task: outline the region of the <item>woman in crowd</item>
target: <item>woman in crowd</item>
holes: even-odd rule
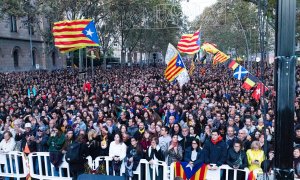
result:
[[[300,152],[299,147],[295,147],[297,148],[294,148],[293,154],[294,160],[293,158],[293,163],[295,175],[296,178],[300,178]]]
[[[265,158],[265,154],[263,150],[262,150],[259,142],[257,141],[253,141],[251,145],[251,149],[247,150],[246,155],[247,153],[248,167],[250,171],[252,171],[257,169],[261,169],[261,164],[264,160]]]
[[[121,135],[117,133],[114,137],[114,141],[111,142],[109,146],[109,157],[112,158],[112,168],[110,168],[110,173],[111,175],[114,169],[115,175],[119,176],[120,174],[121,165],[123,160],[126,156],[126,152],[127,146],[123,142],[121,138]]]
[[[166,155],[168,158],[167,164],[170,166],[172,162],[181,161],[183,155],[183,151],[181,146],[180,145],[178,141],[178,135],[174,134],[172,137],[172,139],[169,146],[168,150],[166,151]]]
[[[12,137],[12,133],[8,131],[5,131],[3,135],[4,138],[3,139],[0,144],[0,152],[3,153],[9,153],[9,152],[14,150],[16,144],[14,138]],[[12,169],[10,168],[13,167],[13,172],[16,172],[15,166],[11,164],[9,158],[7,158],[7,167],[4,167],[5,169],[7,168],[8,172],[6,173],[10,173]],[[6,176],[5,180],[9,180],[11,178],[7,177]],[[12,158],[12,162],[14,165],[15,160],[13,159]],[[5,170],[4,172],[6,172]]]
[[[132,177],[132,180],[136,180],[139,178],[135,175],[133,175],[133,170],[134,172],[139,164],[141,158],[142,159],[143,154],[140,145],[139,145],[137,140],[133,137],[131,137],[130,142],[131,140],[131,145],[127,148],[126,157],[125,165],[126,171],[125,170],[126,179],[129,179],[129,177]]]
[[[142,140],[141,140],[140,144],[142,148],[143,153],[143,157],[146,157],[146,153],[148,148],[150,147],[151,143],[151,139],[150,134],[148,130],[144,130],[146,131],[144,132]]]
[[[157,166],[158,161],[162,161],[164,160],[164,156],[158,144],[158,139],[157,137],[153,137],[152,139],[151,137],[151,145],[148,149],[146,158],[150,165],[150,175],[152,178],[153,174],[152,172],[154,167],[156,171],[156,174],[155,172],[156,177],[155,179],[159,180],[163,180],[162,172],[162,168],[161,166]]]
[[[201,148],[199,139],[193,139],[192,142],[192,146],[187,148],[187,150],[185,152],[184,161],[189,163],[189,165],[193,167],[196,166],[200,165],[200,164],[204,163],[204,153]]]

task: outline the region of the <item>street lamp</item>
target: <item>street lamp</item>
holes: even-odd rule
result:
[[[256,68],[257,66],[257,73],[256,73],[258,77],[259,73],[258,65],[261,60],[261,58],[260,57],[256,57],[255,62],[256,60],[256,66],[257,64]]]

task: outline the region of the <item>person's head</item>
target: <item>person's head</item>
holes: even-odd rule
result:
[[[151,145],[153,148],[156,147],[156,144],[157,146],[159,142],[157,137],[152,137],[151,140]]]
[[[256,137],[254,138],[258,140],[260,136],[261,132],[260,134],[260,131],[256,131],[254,136]]]
[[[184,137],[188,136],[189,132],[189,130],[188,126],[183,126],[182,129],[182,136]]]
[[[295,130],[296,136],[296,137],[300,138],[300,126],[297,126]]]
[[[143,130],[145,128],[145,124],[142,122],[140,122],[139,125],[139,130]]]
[[[61,130],[59,126],[57,125],[55,125],[52,130],[55,134],[55,136],[60,136],[61,134]]]
[[[138,142],[136,138],[132,137],[131,137],[130,141],[131,139],[131,145],[134,147],[136,147]]]
[[[135,124],[136,123],[134,119],[130,118],[128,121],[128,125],[129,127],[133,127]]]
[[[179,133],[181,129],[180,125],[176,123],[175,125],[174,123],[173,130],[175,133]]]
[[[238,139],[243,140],[248,136],[248,133],[246,129],[240,129],[238,133]]]
[[[92,130],[89,130],[88,135],[88,140],[93,140],[96,136],[97,133],[96,132],[94,129],[90,129]]]
[[[191,143],[192,143],[192,149],[198,149],[200,147],[200,143],[199,139],[194,138]]]
[[[192,126],[190,126],[189,129],[189,133],[192,135],[196,134],[195,133],[195,128]]]
[[[49,128],[53,128],[55,125],[55,121],[53,119],[49,121]]]
[[[26,123],[25,126],[25,130],[26,132],[30,132],[31,131],[31,127],[32,127],[31,123]]]
[[[150,132],[147,130],[146,129],[143,135],[143,138],[148,140],[150,137]]]
[[[114,137],[115,144],[116,143],[118,144],[122,142],[122,139],[120,134],[116,133]]]
[[[127,132],[127,128],[126,125],[122,124],[120,127],[120,132],[122,133],[126,133]]]
[[[261,145],[260,145],[259,141],[253,141],[251,144],[251,149],[254,150],[260,150],[261,149]]]
[[[174,134],[172,137],[172,142],[174,143],[178,143],[178,135]]]
[[[294,158],[299,158],[300,154],[300,150],[297,146],[296,148],[294,148],[293,154]]]
[[[218,130],[217,129],[213,129],[211,133],[211,137],[213,141],[216,141],[218,139],[219,135],[220,135]]]
[[[250,117],[246,117],[245,120],[245,125],[248,127],[252,126],[252,118]]]
[[[101,129],[101,134],[105,136],[106,135],[108,134],[108,127],[107,126],[103,126]]]
[[[259,136],[259,142],[262,144],[264,144],[265,136],[262,132]]]
[[[175,117],[174,116],[170,116],[169,119],[169,124],[174,124],[175,122]]]
[[[241,141],[239,140],[235,140],[237,141],[234,141],[233,147],[235,152],[239,152],[243,147],[243,145]]]
[[[9,131],[5,131],[3,135],[3,136],[6,141],[10,140],[11,136],[12,138],[12,133]]]
[[[227,129],[227,134],[229,137],[233,137],[235,133],[234,132],[234,128],[231,126],[230,125]]]
[[[74,135],[74,133],[72,129],[68,129],[67,132],[66,136],[68,139],[72,139]]]
[[[170,129],[166,126],[164,126],[163,128],[162,126],[160,133],[162,136],[166,136],[168,134],[169,130]]]

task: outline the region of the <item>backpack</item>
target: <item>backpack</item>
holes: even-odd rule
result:
[[[75,142],[70,145],[69,146],[67,150],[66,157],[65,155],[65,160],[69,163],[81,163],[83,158],[81,154],[80,153],[81,144],[77,142]]]

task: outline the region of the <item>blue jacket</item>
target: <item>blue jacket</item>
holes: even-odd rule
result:
[[[220,165],[225,164],[227,157],[227,149],[226,144],[223,140],[218,142],[219,143],[214,144],[210,141],[212,140],[209,140],[205,142],[204,149],[203,149],[205,153],[205,163],[208,164],[213,163],[211,164],[215,164],[218,166],[222,166]]]
[[[199,148],[197,153],[197,157],[195,161],[194,162],[195,165],[198,164],[204,163],[204,151]],[[184,159],[185,162],[190,162],[191,160],[192,151],[191,147],[188,147],[185,152]]]
[[[165,117],[165,124],[168,125],[169,125],[169,118],[170,116],[174,116],[175,118],[175,122],[173,123],[179,123],[179,117],[180,119],[178,112],[175,112],[177,111],[170,113],[172,112],[168,111]]]

